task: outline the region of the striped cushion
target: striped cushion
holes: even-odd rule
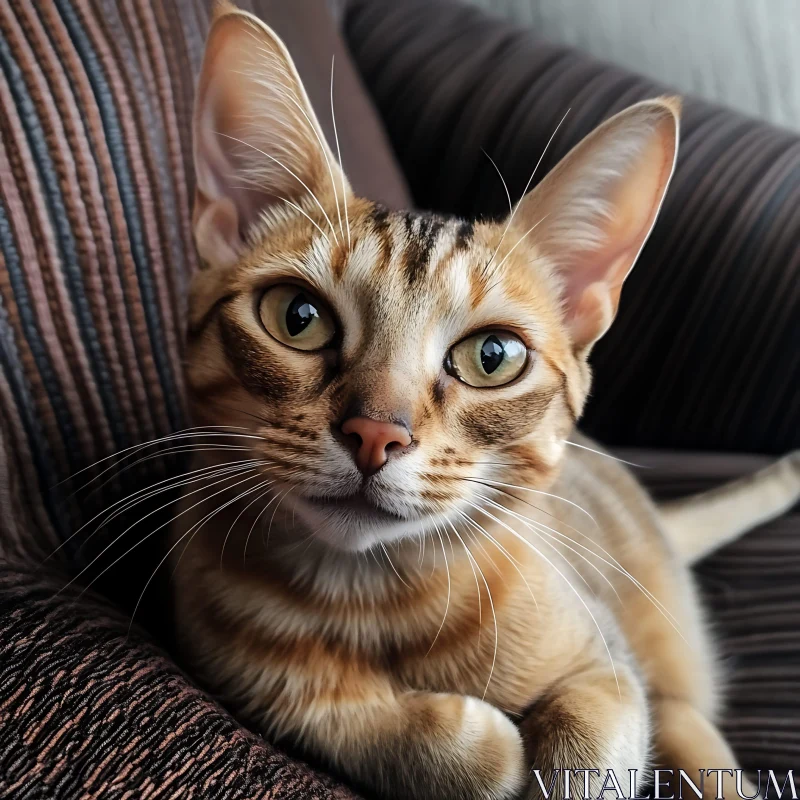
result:
[[[58,593],[141,509],[85,542],[84,523],[121,498],[181,470],[181,457],[143,460],[125,471],[111,470],[86,490],[79,487],[112,461],[64,482],[70,475],[115,452],[185,426],[181,369],[184,299],[194,260],[189,227],[191,175],[189,128],[193,85],[208,19],[205,0],[13,0],[0,4],[0,460],[0,797],[68,797],[352,797],[349,791],[251,735],[191,683],[153,641],[96,595],[79,595],[78,583]],[[529,42],[528,36],[454,6],[370,3],[351,2],[345,15],[351,46],[384,115],[420,204],[468,213],[500,211],[496,192],[474,151],[483,143],[518,186],[514,163],[530,164],[562,112],[558,92],[572,93],[574,112],[554,155],[610,110],[647,91],[637,78],[597,67],[569,51]],[[733,269],[737,276],[724,328],[736,340],[745,330],[766,347],[759,374],[775,391],[765,412],[751,393],[719,419],[720,438],[709,440],[702,408],[690,397],[680,415],[663,411],[682,389],[671,385],[649,405],[632,391],[646,364],[644,347],[619,374],[598,356],[601,390],[590,421],[618,441],[675,441],[774,448],[786,402],[783,382],[798,365],[785,357],[782,309],[772,313],[769,331],[740,303],[742,292],[755,293],[750,275],[791,303],[797,285],[788,236],[796,206],[789,168],[798,145],[795,138],[703,106],[693,106],[696,152],[676,186],[684,187],[646,258],[646,282],[674,273],[684,295],[656,286],[668,309],[686,305],[686,292],[707,280],[711,292]],[[797,761],[797,632],[793,628],[790,586],[799,570],[795,518],[741,543],[704,568],[727,651],[736,659],[731,738],[748,765],[784,768]],[[157,535],[106,575],[97,586],[130,610],[160,553]],[[385,172],[361,168],[364,181],[383,175],[367,192],[388,191],[393,204],[403,199],[402,180],[391,175],[391,153],[378,155]],[[353,128],[344,162],[366,159],[363,131],[381,132],[363,102]],[[163,595],[151,587],[136,617],[157,630],[165,620]],[[641,340],[665,362],[665,381],[680,364],[664,349],[663,325]],[[729,183],[687,196],[693,175],[706,175],[711,167]],[[630,337],[638,320],[659,318],[648,305],[635,306],[623,328]],[[169,519],[169,494],[154,501],[151,528]],[[722,212],[728,208],[704,241],[695,223]],[[670,224],[695,232],[683,245],[670,241]],[[747,356],[732,385],[741,386],[755,361]],[[706,351],[687,327],[680,345]],[[306,20],[323,25],[321,0]],[[692,474],[692,458],[679,460],[681,478]],[[289,5],[252,0],[262,12]],[[729,357],[715,366],[733,382]],[[770,153],[779,167],[756,170]],[[735,595],[725,588],[741,580],[746,590]],[[125,548],[109,550],[100,570]],[[722,140],[726,158],[712,150]]]

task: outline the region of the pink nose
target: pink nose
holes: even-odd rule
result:
[[[377,421],[367,417],[352,417],[343,423],[341,429],[344,434],[355,438],[359,441],[355,460],[360,471],[366,475],[370,475],[380,469],[387,461],[389,452],[407,447],[412,441],[411,436],[406,428],[400,425],[387,422]]]

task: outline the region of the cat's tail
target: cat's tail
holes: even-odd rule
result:
[[[786,512],[800,500],[800,450],[793,452],[754,474],[697,495],[660,505],[659,509],[663,525],[678,553],[686,563],[693,564],[714,550],[737,538],[749,530]]]

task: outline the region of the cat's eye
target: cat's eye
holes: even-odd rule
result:
[[[336,330],[332,316],[323,303],[308,291],[296,285],[284,284],[271,287],[263,294],[259,307],[259,312],[262,323],[268,332],[280,342],[295,349],[307,351],[319,350],[330,344]]]
[[[525,343],[518,337],[506,331],[485,331],[468,337],[453,347],[448,358],[448,364],[451,372],[463,382],[471,386],[480,388],[501,386],[512,381],[521,374],[527,362],[528,352]]]

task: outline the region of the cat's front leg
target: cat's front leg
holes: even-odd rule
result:
[[[522,741],[516,726],[500,711],[477,698],[454,694],[419,692],[405,692],[382,698],[382,702],[358,707],[332,707],[321,725],[315,722],[313,734],[321,754],[361,784],[385,798],[416,800],[508,800],[519,797],[527,778]]]
[[[650,742],[650,717],[644,687],[637,675],[626,665],[616,665],[616,673],[607,665],[600,664],[572,675],[557,684],[533,706],[520,725],[528,760],[532,764],[531,781],[527,796],[531,800],[536,800],[548,796],[553,800],[567,797],[603,797],[602,790],[610,769],[627,792],[630,770],[639,770],[639,780],[646,780]],[[565,771],[570,771],[571,787],[565,785]],[[614,787],[609,783],[604,787],[614,795]]]

